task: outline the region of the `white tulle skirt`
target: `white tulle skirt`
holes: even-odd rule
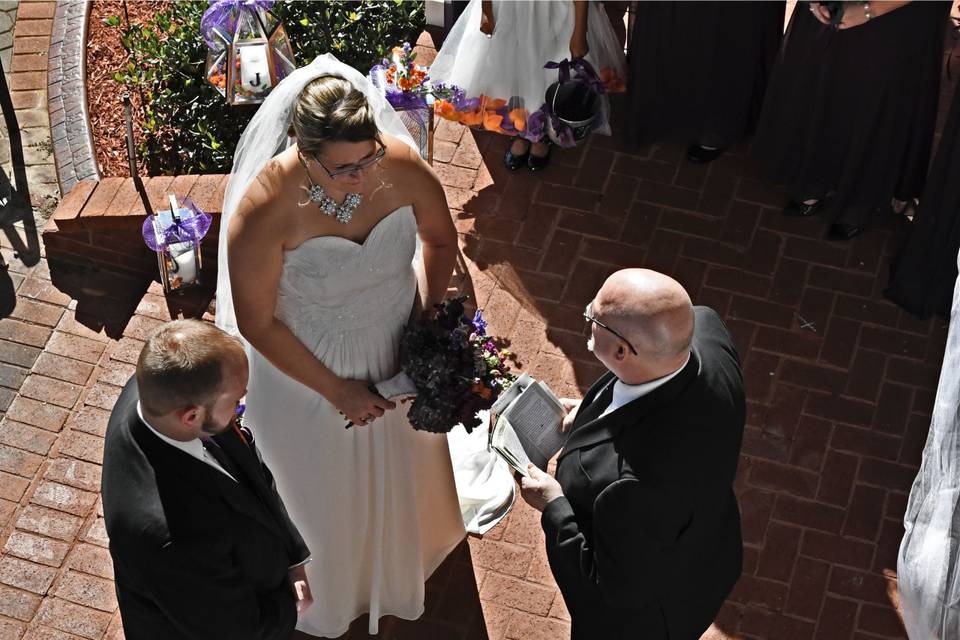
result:
[[[575,22],[573,1],[568,0],[492,1],[496,29],[490,39],[480,31],[481,0],[471,0],[445,40],[429,72],[432,81],[455,85],[464,90],[468,99],[478,99],[479,104],[468,110],[457,110],[448,102],[438,103],[437,114],[448,119],[500,133],[523,135],[532,116],[543,108],[547,88],[558,79],[557,69],[544,69],[544,64],[570,58],[569,46]],[[623,52],[601,3],[590,1],[589,5],[587,38],[589,51],[585,58],[596,71],[608,92],[624,91],[625,61]],[[593,131],[609,134],[608,117],[609,109],[605,98],[601,114],[603,122]]]

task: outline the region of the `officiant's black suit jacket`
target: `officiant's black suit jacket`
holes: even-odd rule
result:
[[[689,362],[671,381],[600,419],[596,418],[609,404],[615,379],[611,372],[601,377],[586,394],[558,462],[556,476],[566,496],[548,504],[541,518],[550,565],[571,615],[573,639],[697,640],[709,626],[742,572],[742,545],[739,511],[732,487],[736,470],[745,419],[745,399],[739,359],[732,340],[719,316],[709,308],[695,307],[695,336]]]
[[[239,481],[235,482],[213,467],[162,441],[138,419],[136,379],[129,381],[114,407],[106,433],[102,480],[102,499],[124,632],[127,640],[275,640],[289,640],[296,623],[295,603],[287,577],[288,568],[306,559],[310,553],[287,514],[270,473],[252,443],[248,446],[232,428],[215,437]]]

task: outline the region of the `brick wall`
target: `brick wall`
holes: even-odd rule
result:
[[[110,177],[99,181],[84,180],[78,183],[61,202],[43,232],[43,240],[48,258],[93,266],[130,275],[159,278],[156,256],[143,242],[140,231],[146,214],[143,204],[131,178]],[[228,176],[219,174],[210,175],[164,176],[144,178],[144,185],[152,205],[156,210],[169,209],[168,198],[170,194],[180,197],[188,196],[203,210],[213,216],[213,224],[203,243],[203,266],[200,282],[215,287],[220,210]]]

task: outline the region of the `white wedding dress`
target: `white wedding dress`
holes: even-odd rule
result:
[[[408,407],[401,405],[368,425],[344,429],[345,420],[323,396],[285,375],[249,346],[250,366],[246,419],[255,429],[258,446],[275,477],[280,494],[311,551],[313,559],[306,566],[315,602],[297,622],[301,632],[333,638],[346,632],[351,621],[369,611],[371,633],[377,633],[379,616],[390,615],[416,620],[424,611],[424,582],[465,535],[446,436],[413,430],[406,417]],[[285,253],[275,313],[324,365],[342,378],[377,381],[387,379],[398,371],[398,346],[417,291],[414,265],[417,225],[412,208],[405,205],[381,219],[362,244],[336,236],[318,236]]]

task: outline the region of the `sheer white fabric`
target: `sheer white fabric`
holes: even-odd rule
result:
[[[912,487],[904,519],[905,531],[898,557],[898,587],[906,630],[912,640],[952,640],[960,637],[960,573],[958,569],[958,551],[960,547],[960,510],[957,505],[960,494],[960,278],[954,291],[948,337],[934,409],[920,469]]]
[[[546,89],[559,78],[557,70],[543,69],[544,64],[549,61],[557,62],[570,56],[569,47],[574,25],[574,3],[570,0],[546,0],[524,1],[496,0],[492,4],[495,21],[494,35],[489,39],[479,29],[481,17],[481,0],[471,0],[447,36],[430,69],[431,80],[458,85],[470,97],[484,96],[514,101],[511,106],[520,106],[532,114],[544,104]],[[599,2],[591,1],[589,5],[587,38],[589,49],[586,59],[599,74],[604,68],[613,71],[621,79],[625,78],[625,63],[624,56],[606,13]],[[609,135],[609,104],[605,97],[603,104],[605,125],[593,131]]]

